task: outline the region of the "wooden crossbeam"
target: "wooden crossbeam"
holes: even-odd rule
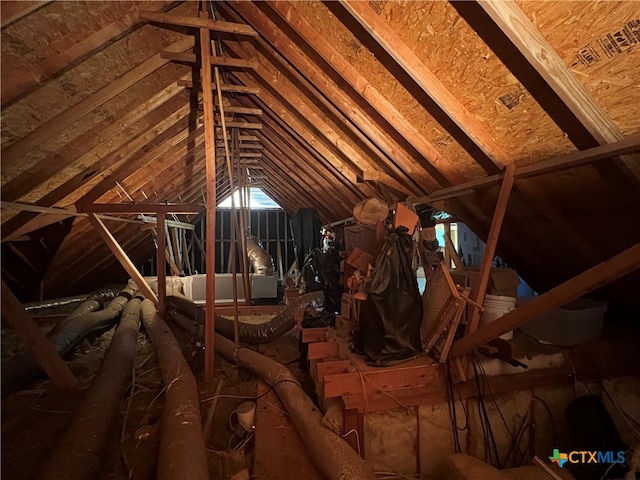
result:
[[[111,203],[107,204],[99,203],[94,203],[78,206],[81,212],[88,213],[152,213],[163,214],[172,213],[177,214],[200,213],[205,207],[198,204],[182,204],[160,203]]]
[[[387,391],[427,385],[434,379],[439,376],[439,367],[431,365],[422,365],[417,367],[395,368],[387,370],[383,369],[378,371],[354,372],[333,374],[324,376],[324,394],[327,398],[331,398],[346,395],[357,395],[363,393],[363,386],[370,393],[380,390]]]
[[[147,299],[152,300],[157,307],[159,300],[151,288],[113,236],[100,219],[94,214],[89,214],[89,220],[100,236],[125,270],[135,282]]]
[[[172,14],[168,14],[145,10],[140,10],[140,18],[150,22],[189,27],[198,28],[206,28],[217,32],[230,33],[237,35],[242,35],[254,37],[259,35],[250,25],[234,23],[229,22],[198,17],[182,16]]]
[[[252,122],[226,121],[226,127],[231,128],[239,128],[253,130],[259,130],[263,128],[263,125],[260,123]],[[222,126],[222,123],[216,122],[216,127]]]
[[[59,388],[72,388],[77,384],[77,380],[67,365],[61,358],[51,343],[36,324],[33,319],[25,310],[13,293],[2,279],[1,292],[2,320],[11,326],[16,333],[26,345],[44,371]]]
[[[260,152],[239,152],[239,157],[242,158],[262,158],[262,155],[264,155]]]
[[[238,68],[242,69],[247,68],[252,69],[257,67],[256,61],[226,56],[210,56],[210,61],[211,65],[232,68]],[[162,51],[160,55],[164,59],[183,63],[196,64],[196,55],[194,54],[166,51]]]
[[[524,324],[542,314],[583,296],[640,268],[640,242],[626,250],[572,278],[521,306],[455,342],[450,352],[450,358],[458,357],[472,351],[476,348]]]
[[[229,84],[221,84],[219,89],[223,92],[228,93],[253,94],[259,94],[262,90],[258,87],[241,85]],[[177,85],[187,88],[193,88],[193,84],[192,80],[181,79],[177,81]]]
[[[339,356],[339,347],[337,343],[333,342],[316,342],[314,343],[310,343],[308,349],[308,354],[307,358],[310,360],[318,360],[326,358],[337,357]]]
[[[613,143],[558,156],[526,166],[516,168],[514,175],[515,179],[527,178],[557,172],[626,154],[640,152],[640,135],[634,135]],[[465,195],[475,190],[491,186],[500,182],[504,175],[500,173],[439,190],[429,195],[413,199],[413,204],[431,203]]]
[[[235,113],[249,115],[254,115],[258,116],[263,114],[262,109],[258,108],[243,107],[232,105],[224,105],[224,113]],[[216,105],[216,111],[219,111],[219,109]]]

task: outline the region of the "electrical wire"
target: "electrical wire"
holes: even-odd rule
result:
[[[554,445],[558,445],[556,433],[556,427],[554,417],[552,412],[550,408],[546,402],[541,398],[535,395],[532,395],[531,399],[541,402],[545,408],[548,413],[551,422],[552,432],[552,437],[553,443]]]
[[[216,398],[229,398],[249,400],[257,400],[263,397],[275,389],[276,386],[282,383],[291,383],[295,385],[304,390],[301,384],[294,380],[286,379],[282,379],[277,381],[267,390],[259,395],[255,396],[247,396],[224,394],[217,395],[205,398],[200,401],[202,403],[212,400]]]

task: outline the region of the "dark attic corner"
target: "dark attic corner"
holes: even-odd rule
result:
[[[0,1],[1,199],[2,476],[13,480],[60,479],[269,479],[640,480],[640,222],[640,7],[636,1],[270,1]]]

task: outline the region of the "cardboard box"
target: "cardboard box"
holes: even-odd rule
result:
[[[517,288],[520,282],[519,276],[516,270],[512,269],[498,268],[492,268],[489,282],[487,288],[486,294],[508,296],[517,298]],[[450,274],[455,284],[465,287],[468,286],[473,290],[479,278],[479,269],[470,267],[463,269],[451,269]]]

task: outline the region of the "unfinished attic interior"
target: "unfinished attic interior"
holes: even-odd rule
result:
[[[640,469],[640,3],[633,1],[155,1],[1,1],[2,474],[11,479],[378,479],[638,479]]]

